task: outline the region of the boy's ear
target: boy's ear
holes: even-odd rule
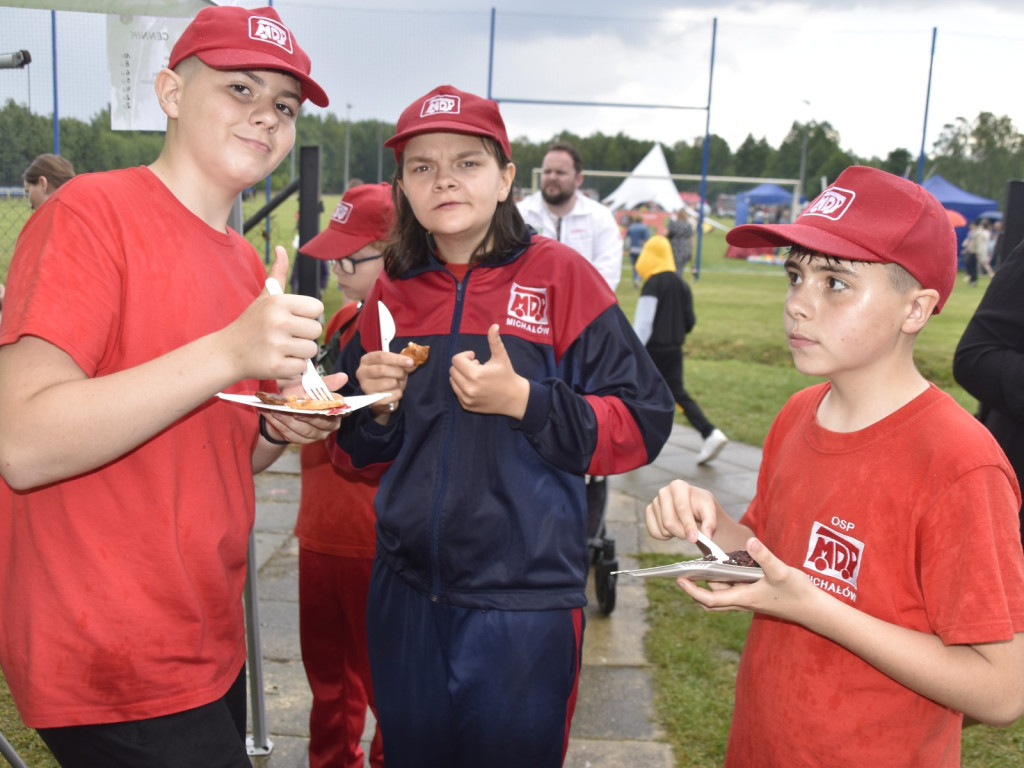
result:
[[[158,72],[155,82],[155,91],[161,108],[169,118],[178,118],[178,100],[183,82],[182,76],[166,67]]]
[[[923,328],[934,312],[939,300],[939,294],[937,290],[923,288],[912,292],[911,298],[910,311],[904,321],[902,330],[909,334],[916,334]]]

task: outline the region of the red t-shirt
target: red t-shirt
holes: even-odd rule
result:
[[[258,435],[256,410],[213,399],[119,459],[83,475],[25,492],[4,492],[0,508],[0,663],[25,724],[37,728],[136,720],[194,708],[221,697],[237,677],[246,654],[242,604],[248,541],[255,511],[251,456]],[[0,334],[0,346],[26,335],[38,336],[68,353],[88,376],[97,377],[130,368],[226,326],[248,306],[262,288],[266,272],[253,248],[238,234],[215,231],[187,210],[146,167],[76,177],[32,216],[21,235],[11,266]],[[236,385],[231,391],[252,392],[261,386],[253,380]],[[106,404],[111,419],[118,418],[117,402]]]
[[[877,424],[853,433],[833,433],[819,426],[814,414],[829,387],[825,383],[797,393],[779,413],[765,443],[756,496],[743,519],[781,560],[806,572],[820,589],[874,617],[941,638],[946,645],[1001,642],[1024,630],[1024,561],[1018,531],[1019,494],[1013,471],[989,433],[950,397],[934,386]],[[849,766],[919,766],[959,768],[962,715],[907,689],[835,643],[794,624],[755,613],[740,665],[726,765],[735,768]]]
[[[373,558],[375,551],[374,502],[378,481],[355,474],[346,474],[332,464],[325,444],[321,442],[302,446],[300,454],[301,470],[301,497],[295,533],[302,547],[318,553],[353,558]],[[358,304],[351,302],[339,309],[331,319],[325,332],[325,338],[330,339],[336,331],[347,323],[340,340],[342,348],[356,331],[355,317],[358,312]],[[356,371],[348,371],[349,377],[354,377]]]

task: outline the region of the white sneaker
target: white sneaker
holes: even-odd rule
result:
[[[708,437],[704,439],[701,449],[697,456],[696,465],[703,465],[715,459],[721,452],[728,442],[728,439],[722,431],[716,428]]]

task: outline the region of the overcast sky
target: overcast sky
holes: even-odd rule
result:
[[[326,88],[337,116],[394,122],[406,104],[442,82],[495,98],[666,105],[674,109],[548,106],[502,103],[510,135],[544,141],[563,128],[585,136],[597,131],[671,143],[703,136],[707,114],[713,19],[717,20],[709,128],[736,149],[749,133],[778,147],[794,120],[828,121],[839,132],[841,146],[867,158],[904,147],[916,155],[922,145],[933,28],[938,28],[925,145],[928,152],[944,126],[962,116],[972,121],[982,110],[1009,117],[1024,131],[1024,100],[1018,94],[1019,51],[1024,40],[1024,2],[890,0],[886,2],[765,2],[734,0],[683,2],[580,0],[557,2],[538,0],[275,0],[274,5],[313,60],[313,76]],[[61,114],[89,119],[107,100],[103,16],[61,12],[58,23]],[[0,71],[0,95],[48,114],[52,109],[48,13],[3,7],[0,0],[0,53],[36,46],[31,74],[18,70]],[[490,42],[492,6],[496,9],[492,71]],[[237,2],[251,8],[263,3]]]

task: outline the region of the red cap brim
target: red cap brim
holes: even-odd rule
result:
[[[246,50],[220,49],[197,51],[196,56],[211,68],[222,70],[261,69],[281,71],[290,74],[300,82],[302,100],[307,99],[319,107],[328,107],[329,98],[323,89],[308,75],[282,59],[266,54],[261,54]]]
[[[368,235],[355,235],[344,233],[329,227],[321,232],[299,248],[300,252],[311,257],[327,261],[336,260],[350,256],[374,241],[373,237]]]
[[[773,225],[747,224],[738,226],[726,233],[726,239],[729,244],[742,248],[763,247],[786,247],[796,245],[809,250],[843,259],[872,262],[886,261],[882,256],[871,251],[858,244],[816,227],[794,223]]]

